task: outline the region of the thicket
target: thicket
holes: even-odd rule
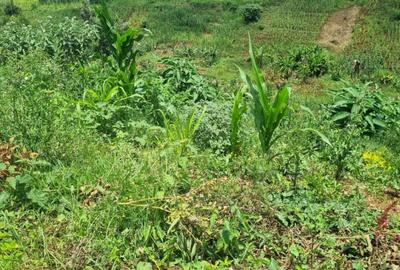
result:
[[[144,269],[180,267],[184,269],[226,269],[237,267],[280,269],[286,268],[305,269],[363,269],[371,265],[391,266],[397,255],[399,219],[394,215],[394,198],[382,207],[371,200],[388,189],[394,193],[400,186],[398,148],[400,125],[400,107],[397,100],[386,96],[385,90],[368,83],[334,81],[327,97],[305,97],[289,86],[290,82],[320,79],[335,72],[336,58],[318,46],[298,46],[271,57],[267,48],[256,48],[249,42],[250,65],[233,70],[236,79],[222,87],[195,65],[199,57],[213,69],[223,53],[210,48],[197,51],[183,50],[176,56],[158,57],[150,64],[141,46],[149,37],[143,28],[120,27],[106,6],[97,6],[95,20],[66,19],[56,25],[49,19],[34,26],[9,23],[2,27],[0,81],[0,266],[6,269],[41,267],[80,269],[87,267]],[[184,16],[186,6],[172,13],[180,28],[202,27],[204,22]],[[270,81],[269,67],[288,80],[280,84]],[[204,10],[207,3],[190,4]],[[377,80],[383,86],[392,88],[392,84]],[[376,81],[376,75],[367,78]]]

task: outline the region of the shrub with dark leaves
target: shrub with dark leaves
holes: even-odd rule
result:
[[[21,8],[16,5],[12,2],[11,3],[7,3],[4,8],[4,11],[5,15],[10,16],[19,15],[21,12]]]
[[[241,13],[243,17],[244,22],[248,24],[250,23],[257,22],[261,17],[262,9],[260,5],[256,4],[249,4],[243,7],[242,8]]]

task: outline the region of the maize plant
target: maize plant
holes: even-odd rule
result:
[[[104,2],[96,11],[98,17],[106,39],[111,50],[110,62],[119,80],[119,84],[129,95],[133,92],[137,70],[136,58],[139,51],[134,45],[144,37],[144,30],[133,28],[128,28],[126,31],[122,32],[117,31],[106,4]]]
[[[241,76],[247,87],[250,91],[250,93],[253,98],[253,113],[255,125],[258,132],[262,150],[264,153],[268,153],[273,145],[280,136],[275,136],[275,132],[280,123],[287,113],[288,109],[290,92],[290,88],[286,86],[278,91],[274,98],[273,95],[272,90],[267,84],[257,64],[250,36],[249,39],[249,51],[252,67],[252,74],[254,78],[254,82],[240,67],[239,69]]]

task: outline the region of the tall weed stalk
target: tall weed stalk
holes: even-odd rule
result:
[[[230,131],[230,135],[231,153],[234,154],[238,154],[240,150],[240,141],[239,134],[240,122],[243,116],[243,115],[246,111],[246,105],[243,101],[243,97],[245,93],[245,89],[240,89],[236,94],[234,100],[231,115]]]

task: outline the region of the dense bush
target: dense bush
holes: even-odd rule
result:
[[[191,100],[195,102],[203,100],[210,100],[216,97],[216,90],[204,76],[200,75],[190,61],[180,58],[164,58],[161,62],[165,65],[165,69],[163,70],[161,75],[164,79],[166,83],[170,84],[177,93],[181,93],[181,97],[185,100]]]
[[[4,8],[4,14],[8,16],[19,15],[21,12],[21,8],[16,5],[12,2],[11,3],[7,3]]]
[[[230,115],[231,105],[228,103],[224,103],[209,102],[202,104],[206,109],[202,121],[196,133],[194,138],[194,142],[199,145],[203,149],[210,149],[218,154],[222,154],[227,153],[230,147],[230,142],[229,138],[230,134]]]
[[[94,20],[95,16],[95,14],[90,5],[90,1],[89,0],[85,0],[82,5],[80,9],[80,16],[84,21],[91,22]]]
[[[52,19],[48,18],[37,27],[33,27],[30,25],[21,25],[11,22],[2,27],[2,34],[0,37],[0,50],[7,55],[11,54],[17,57],[38,49],[46,52],[52,56],[67,61],[71,61],[75,60],[84,61],[90,58],[94,55],[98,40],[98,31],[96,27],[87,23],[78,20],[74,18],[66,18],[61,22],[57,24],[53,23]]]
[[[306,79],[310,77],[318,77],[325,74],[329,71],[330,62],[330,58],[328,54],[325,50],[318,46],[304,47],[306,46],[300,46],[291,50],[290,50],[286,56],[281,57],[277,60],[277,64],[280,70],[284,75],[287,78],[291,76],[296,76],[303,79]]]
[[[261,18],[262,8],[260,5],[256,4],[249,4],[247,5],[242,7],[241,12],[243,19],[245,23],[251,23],[256,22]]]
[[[288,83],[267,80],[276,75],[270,60],[282,61],[285,75],[304,79],[332,72],[329,56],[321,49],[295,45],[314,42],[314,29],[325,15],[338,8],[337,1],[256,0],[271,12],[268,21],[268,46],[282,51],[282,57],[260,47],[255,52],[250,45],[250,64],[238,73],[234,64],[242,62],[244,56],[238,51],[237,35],[243,28],[234,11],[237,3],[253,2],[246,0],[132,1],[119,1],[112,4],[122,21],[129,17],[124,31],[119,31],[105,8],[98,13],[102,28],[89,25],[91,31],[84,30],[86,24],[75,19],[38,21],[35,12],[78,14],[80,3],[44,7],[39,5],[26,16],[37,24],[27,25],[11,24],[4,27],[6,37],[0,36],[0,146],[0,269],[219,269],[367,269],[377,265],[389,269],[397,262],[400,220],[393,210],[399,187],[400,163],[399,153],[400,107],[394,87],[397,76],[396,68],[388,69],[376,62],[371,74],[376,81],[385,86],[383,90],[350,84],[342,87],[327,76],[307,83],[293,79],[293,91],[288,87],[272,87]],[[153,29],[157,40],[151,40],[153,52],[142,54],[141,29],[129,28],[133,20],[142,21],[142,14],[152,27],[159,18],[172,16],[172,21],[162,20]],[[171,54],[171,44],[176,46],[181,38],[188,47],[179,56],[195,60],[196,65],[183,58],[157,58]],[[349,54],[345,60],[348,66],[336,61],[337,79],[345,77],[356,54]],[[332,102],[322,107],[329,97],[323,91],[315,95],[307,93],[321,85],[336,88]],[[87,35],[92,32],[105,38],[105,57],[95,57],[98,39]],[[204,28],[211,17],[213,25],[199,41],[193,32]],[[161,45],[157,30],[174,42]],[[394,32],[381,34],[385,47]],[[363,23],[360,32],[369,37],[369,25]],[[74,0],[38,0],[50,3],[72,2]],[[393,198],[387,195],[388,188],[393,188]],[[357,47],[365,39],[354,39]],[[351,0],[345,0],[338,6],[350,4]],[[218,98],[231,96],[234,92],[234,100]],[[365,57],[369,51],[359,47]],[[373,10],[364,16],[366,23]],[[222,60],[210,68],[219,56]],[[249,26],[251,32],[262,30]],[[216,77],[212,79],[203,74],[211,74]],[[288,31],[282,31],[282,21]],[[380,20],[381,25],[391,20]],[[307,19],[295,25],[300,18]]]

